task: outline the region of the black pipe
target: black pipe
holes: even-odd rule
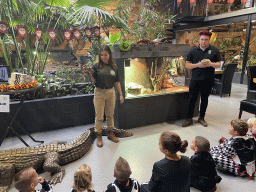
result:
[[[240,84],[243,84],[244,74],[245,74],[245,70],[247,63],[248,56],[248,52],[250,44],[251,27],[251,25],[252,15],[250,14],[248,17],[247,29],[246,38],[244,51],[243,55],[243,59],[242,70],[240,80]],[[253,7],[254,5],[254,0],[252,0],[250,3],[250,7]]]

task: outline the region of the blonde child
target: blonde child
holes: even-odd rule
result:
[[[248,130],[251,134],[252,136],[256,137],[256,118],[251,118],[247,121],[248,125]]]
[[[35,169],[31,167],[27,167],[29,168],[26,168],[17,173],[14,178],[14,185],[17,190],[21,192],[40,192],[39,190],[35,190],[35,188],[38,184],[39,182],[42,186],[42,190],[40,191],[51,192],[52,192],[52,188],[51,187],[42,177],[38,176],[38,175]]]
[[[74,174],[74,182],[73,187],[71,191],[72,192],[93,192],[95,191],[91,189],[92,187],[92,176],[91,169],[88,165],[84,164],[78,168]]]
[[[107,188],[106,192],[133,192],[140,191],[140,186],[138,182],[134,179],[130,178],[131,172],[132,174],[130,167],[128,163],[124,158],[120,157],[119,158],[116,162],[114,170],[114,176],[116,179],[115,181],[107,186]]]
[[[223,143],[217,146],[212,148],[210,152],[215,162],[218,169],[224,170],[240,176],[247,176],[252,177],[255,171],[255,165],[254,160],[255,162],[256,144],[255,139],[251,136],[247,136],[246,134],[248,131],[248,124],[242,120],[238,119],[235,119],[230,122],[229,134],[232,136],[229,140],[224,139]]]
[[[189,143],[185,140],[183,142],[177,133],[171,132],[167,131],[167,132],[162,133],[159,139],[159,148],[161,152],[165,154],[165,158],[159,161],[154,164],[151,178],[149,184],[149,191],[154,192],[186,192],[190,191],[191,164],[191,162],[189,158],[185,156],[177,154],[178,150],[179,151],[184,154]]]

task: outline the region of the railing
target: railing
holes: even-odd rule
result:
[[[169,7],[173,7],[174,12],[173,14],[178,16],[175,18],[180,18],[186,16],[200,16],[202,17],[216,15],[220,14],[249,8],[255,6],[253,0],[202,0],[174,0],[171,6],[171,3]]]

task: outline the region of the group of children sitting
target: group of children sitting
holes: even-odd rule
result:
[[[166,157],[154,164],[152,174],[150,181],[141,185],[134,179],[130,178],[131,170],[127,161],[121,157],[116,162],[114,170],[115,181],[107,186],[106,192],[133,192],[140,191],[163,192],[183,192],[190,191],[190,186],[203,191],[216,191],[216,183],[221,182],[221,177],[217,175],[216,168],[222,170],[227,171],[236,175],[253,177],[255,172],[255,164],[256,144],[255,140],[256,132],[256,118],[252,118],[245,122],[239,119],[232,120],[228,133],[232,136],[229,140],[222,137],[219,141],[220,145],[210,148],[210,143],[206,138],[199,136],[195,137],[192,142],[191,148],[195,153],[190,159],[186,156],[177,154],[178,151],[185,154],[188,143],[186,140],[182,141],[178,134],[169,131],[162,133],[159,139],[159,149]],[[45,180],[38,176],[35,169],[31,167],[22,170],[15,175],[14,182],[15,188],[21,192],[35,192],[35,187],[40,183],[44,191],[52,192],[52,188]],[[74,174],[74,183],[71,192],[93,192],[92,187],[92,175],[90,167],[84,163]],[[249,135],[247,133],[249,129]]]

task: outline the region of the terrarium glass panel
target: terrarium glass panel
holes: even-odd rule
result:
[[[181,92],[188,91],[188,87],[181,86],[176,83],[177,82],[176,77],[180,75],[183,75],[185,63],[183,58],[177,58],[166,57],[162,58],[137,58],[129,59],[125,60],[125,90],[126,98],[129,98],[145,96],[150,96],[154,94],[167,94],[175,92]]]

